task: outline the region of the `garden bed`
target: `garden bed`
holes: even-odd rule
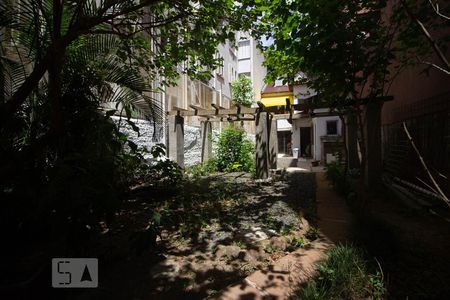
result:
[[[275,180],[269,181],[255,181],[246,173],[228,173],[193,179],[185,181],[176,194],[157,201],[148,190],[135,191],[107,234],[112,247],[118,251],[111,250],[104,258],[105,261],[114,261],[100,276],[102,288],[91,297],[99,297],[98,293],[110,299],[144,299],[148,298],[163,299],[199,299],[213,295],[223,288],[260,269],[265,269],[269,264],[300,247],[305,247],[314,236],[315,231],[310,224],[314,220],[315,210],[315,181],[313,173],[300,173],[286,174]],[[145,238],[150,232],[144,229],[155,216],[159,223],[160,232],[157,237],[157,245],[145,244]],[[118,245],[122,243],[129,244],[128,248]]]

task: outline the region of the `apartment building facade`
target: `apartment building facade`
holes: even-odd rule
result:
[[[249,33],[240,32],[237,34],[238,52],[238,76],[244,75],[250,78],[252,82],[253,86],[254,95],[255,103],[261,99],[261,92],[264,86],[264,79],[267,73],[267,69],[263,65],[264,60],[264,56],[261,52],[257,47],[258,41],[253,38]]]
[[[223,64],[212,72],[213,77],[208,81],[192,80],[185,74],[181,74],[176,85],[167,87],[166,86],[164,95],[165,101],[164,105],[165,111],[186,110],[190,110],[194,107],[205,109],[211,109],[213,104],[225,108],[229,108],[232,104],[231,83],[238,78],[238,64],[236,47],[232,43],[228,41],[224,44],[219,45],[216,56],[222,59]],[[184,121],[188,124],[194,126],[199,126],[199,121],[197,117],[192,117]],[[180,73],[182,73],[181,66]]]

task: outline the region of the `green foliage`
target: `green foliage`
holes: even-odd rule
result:
[[[293,228],[293,226],[283,226],[281,230],[280,229],[280,234],[284,236],[285,236],[290,234]]]
[[[266,253],[271,254],[275,253],[279,251],[278,247],[272,244],[268,244],[263,248],[265,249],[263,249]]]
[[[292,237],[289,241],[289,250],[291,251],[295,250],[299,248],[302,248],[306,246],[306,242],[304,238],[303,237],[299,237],[295,236],[296,237]]]
[[[207,176],[215,172],[217,172],[217,163],[215,159],[211,157],[211,159],[205,162],[197,164],[186,169],[186,174],[193,177]]]
[[[241,105],[246,107],[250,107],[253,104],[254,100],[253,87],[251,79],[244,75],[240,75],[239,78],[232,83],[232,97],[234,102]]]
[[[233,126],[229,126],[220,133],[215,144],[216,149],[215,153],[216,157],[217,170],[223,172],[232,172],[236,171],[251,172],[255,169],[254,162],[254,151],[255,147],[253,143],[247,138],[244,130]]]
[[[369,267],[365,257],[365,252],[356,247],[339,245],[331,248],[326,252],[328,256],[327,260],[318,264],[316,268],[318,273],[313,279],[300,288],[297,299],[308,300],[313,299],[317,300],[340,299],[356,300],[363,299],[383,299],[386,292],[381,272],[377,272],[373,274],[369,271]]]
[[[156,161],[150,168],[146,179],[151,182],[153,182],[164,185],[171,188],[176,188],[177,184],[181,182],[183,178],[182,170],[177,163],[164,157],[166,153],[164,144],[158,144],[153,146],[151,152],[153,157]]]
[[[268,216],[264,223],[269,228],[278,231],[282,228],[283,224],[284,223],[271,216]]]
[[[233,244],[231,245],[236,246],[242,249],[247,249],[247,245],[242,241],[238,240],[236,240],[231,243]]]
[[[345,172],[345,168],[340,162],[336,161],[326,165],[326,177],[332,184],[336,191],[342,195],[346,196],[350,193],[352,192],[352,188],[347,176]]]
[[[362,97],[361,86],[366,85],[366,92],[372,96],[383,94],[383,88],[386,82],[392,79],[387,67],[394,61],[395,48],[389,42],[395,34],[394,30],[380,26],[380,15],[385,7],[386,1],[366,0],[348,0],[342,1],[316,0],[272,1],[266,0],[258,7],[261,11],[261,20],[256,26],[256,34],[273,40],[273,44],[262,47],[266,58],[265,64],[269,70],[267,81],[273,81],[281,78],[292,84],[298,81],[304,82],[321,94],[321,100],[325,101],[326,106],[341,109],[354,105],[348,99],[349,95],[355,99]],[[298,74],[304,74],[308,77],[299,78]]]
[[[320,233],[318,228],[313,226],[311,226],[308,230],[305,235],[305,237],[311,241],[313,241],[319,238],[320,237]]]
[[[418,64],[428,60],[432,59],[432,54],[439,54],[435,49],[440,49],[448,61],[448,55],[447,50],[450,39],[449,28],[449,23],[444,16],[450,16],[450,4],[445,1],[423,1],[406,0],[393,3],[392,12],[390,17],[390,21],[398,30],[396,42],[398,50],[398,58],[405,66]],[[448,73],[450,69],[448,62],[443,62],[441,57],[440,61],[433,61],[435,66],[424,64],[424,72],[428,74],[432,68]],[[429,34],[431,38],[435,43],[436,48],[434,48],[428,39],[426,34]],[[440,15],[436,12],[439,11]]]
[[[158,185],[172,185],[181,180],[181,169],[173,162],[161,159],[162,149],[158,146],[151,151],[157,159],[152,165],[143,160],[144,149],[140,149],[121,132],[111,119],[112,114],[120,113],[131,127],[139,133],[139,128],[131,120],[131,116],[141,116],[153,124],[156,132],[163,119],[163,109],[151,96],[161,88],[151,84],[157,79],[162,79],[162,86],[173,84],[182,72],[195,79],[207,79],[221,62],[214,57],[218,45],[234,38],[234,29],[247,28],[253,19],[241,17],[251,13],[229,0],[191,2],[155,1],[41,1],[23,0],[17,5],[16,1],[1,1],[0,6],[0,172],[0,198],[5,201],[0,217],[1,233],[13,254],[20,255],[14,248],[24,251],[34,251],[29,245],[35,241],[67,239],[75,244],[81,239],[87,239],[99,220],[111,221],[129,184],[144,178]],[[105,105],[109,111],[105,113],[98,108]],[[152,26],[147,21],[150,13]]]

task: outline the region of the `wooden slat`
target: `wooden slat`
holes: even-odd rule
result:
[[[195,115],[207,117],[208,116],[212,117],[213,116],[223,116],[225,117],[230,115],[249,114],[256,114],[258,109],[257,108],[253,108],[241,107],[239,112],[239,108],[229,109],[201,109],[197,110],[197,115],[195,111],[188,111],[184,109],[179,109],[179,114],[181,116],[195,116]],[[173,110],[168,112],[168,115],[177,115],[178,111],[177,110]]]
[[[177,113],[177,111],[188,111],[187,109],[176,106],[173,106],[173,108],[174,114],[172,115],[176,115]]]

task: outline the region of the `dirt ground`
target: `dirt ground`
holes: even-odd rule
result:
[[[180,208],[169,218],[177,218],[183,221],[174,226],[165,226],[158,238],[156,256],[147,250],[137,255],[129,247],[129,228],[142,228],[155,207],[147,202],[145,193],[139,193],[129,199],[128,204],[118,217],[118,222],[109,228],[109,241],[105,238],[97,242],[97,249],[104,247],[103,256],[99,269],[100,287],[94,290],[77,293],[66,299],[200,299],[217,294],[223,288],[238,281],[257,270],[263,270],[270,264],[298,248],[307,246],[314,237],[308,219],[314,222],[315,208],[315,178],[313,173],[299,173],[287,174],[273,181],[253,181],[248,174],[235,173],[210,177],[206,184],[210,193],[221,189],[219,196],[211,194],[206,200],[199,200],[195,203],[198,210],[193,209],[195,206]],[[171,206],[169,201],[159,207],[161,212]],[[195,227],[191,228],[189,222],[194,222]],[[199,189],[198,193],[209,193]],[[196,215],[200,215],[193,219],[188,218]],[[225,190],[219,187],[227,186]]]

